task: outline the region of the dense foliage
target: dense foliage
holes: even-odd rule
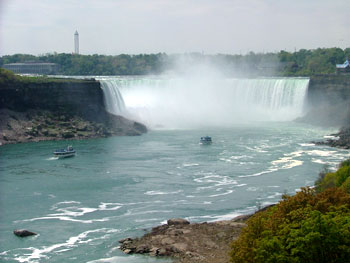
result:
[[[344,191],[344,186],[348,181],[350,177],[349,171],[350,165],[350,160],[344,162],[335,174],[335,186],[340,186],[325,188],[317,194],[316,189],[304,188],[294,196],[284,196],[282,201],[277,205],[265,211],[256,214],[247,221],[248,226],[244,229],[241,235],[232,245],[231,258],[231,262],[238,263],[247,263],[251,262],[258,263],[283,263],[333,263],[341,263],[350,262],[350,196],[349,192]],[[326,180],[328,173],[318,182],[322,184],[323,180]]]
[[[251,52],[245,55],[227,55],[223,54],[211,55],[207,55],[200,53],[194,53],[178,55],[168,55],[163,53],[131,55],[123,54],[115,56],[99,55],[82,55],[59,53],[48,54],[37,56],[22,54],[8,55],[0,57],[0,68],[3,64],[22,62],[46,62],[57,63],[60,68],[60,74],[69,75],[131,75],[158,74],[171,71],[181,71],[187,67],[195,67],[203,63],[209,64],[225,74],[235,76],[310,76],[316,74],[329,74],[337,72],[335,65],[345,62],[346,57],[350,57],[350,48],[343,49],[337,48],[320,48],[313,50],[308,50],[302,49],[298,51],[294,52],[281,51],[277,53],[257,53]]]
[[[0,68],[0,87],[3,86],[7,85],[16,81],[21,77],[17,76],[10,71],[2,68]]]
[[[335,172],[331,172],[326,169],[326,170],[321,172],[318,179],[315,183],[316,190],[317,192],[321,192],[329,188],[335,187],[339,187],[345,191],[350,194],[350,159],[341,163],[339,169]]]
[[[130,75],[153,74],[160,73],[160,69],[163,64],[162,62],[163,54],[139,55],[127,55],[123,54],[118,56],[92,55],[60,54],[55,53],[53,54],[49,54],[37,56],[22,54],[18,54],[10,56],[4,56],[0,58],[0,66],[10,63],[29,62],[43,62],[58,63],[60,70],[59,74],[70,75]]]

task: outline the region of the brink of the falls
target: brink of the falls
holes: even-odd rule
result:
[[[138,120],[152,128],[181,129],[204,127],[229,126],[247,122],[266,121],[291,121],[303,115],[309,80],[308,78],[268,78],[246,79],[218,78],[214,79],[198,78],[189,79],[185,78],[149,77],[108,77],[100,80],[104,91],[106,108],[109,112]]]

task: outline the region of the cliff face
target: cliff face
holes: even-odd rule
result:
[[[65,114],[76,115],[83,117],[85,119],[93,121],[105,120],[106,116],[103,100],[103,94],[99,82],[92,80],[88,81],[82,80],[84,81],[60,82],[56,82],[50,81],[46,82],[22,83],[24,82],[16,83],[0,88],[0,108],[6,108],[11,110],[23,112],[30,109],[41,110],[47,110],[55,112],[61,112]]]
[[[310,78],[307,100],[308,104],[307,115],[301,120],[314,124],[329,126],[350,126],[350,74],[344,74],[342,75],[317,75]]]
[[[114,135],[140,135],[147,132],[147,128],[142,124],[119,116],[112,115],[105,111],[104,105],[103,92],[100,86],[100,83],[94,80],[34,80],[6,82],[6,84],[0,83],[0,144],[48,140],[77,139],[100,137],[104,137]]]

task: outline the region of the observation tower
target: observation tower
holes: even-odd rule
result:
[[[75,50],[74,48],[75,52],[73,53],[78,54],[79,54],[79,35],[77,30],[76,29],[74,36],[74,44]]]

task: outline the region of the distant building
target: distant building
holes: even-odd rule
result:
[[[58,72],[58,64],[54,63],[50,63],[30,62],[26,62],[22,63],[16,63],[4,64],[2,67],[11,71],[18,74],[31,74],[50,75],[57,74]]]
[[[78,54],[79,54],[79,35],[77,30],[74,35],[74,44],[75,50],[74,48],[75,52],[73,53]]]
[[[342,64],[337,64],[336,67],[338,73],[340,73],[349,72],[350,74],[350,64],[348,58],[347,58],[345,62]]]

